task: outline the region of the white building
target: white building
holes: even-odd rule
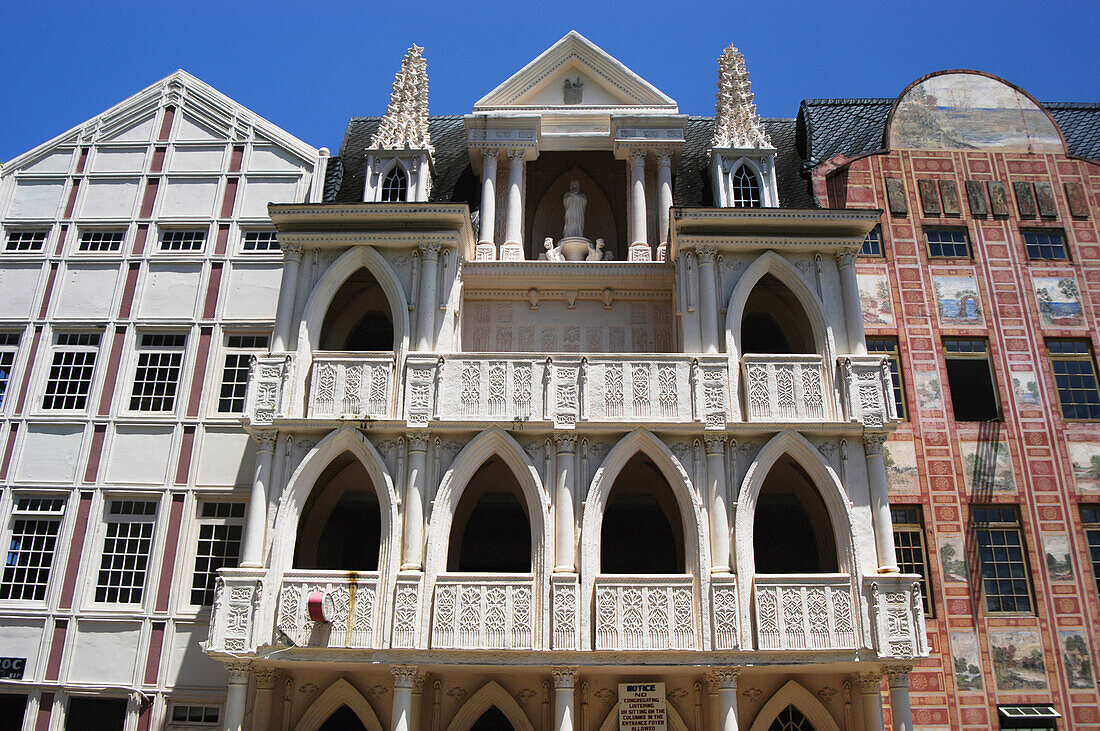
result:
[[[796,174],[782,174],[795,158],[791,123],[764,124],[756,114],[742,57],[731,47],[720,60],[717,120],[681,116],[674,101],[578,34],[572,32],[475,104],[469,116],[428,118],[425,63],[414,46],[401,69],[386,118],[352,119],[338,159],[294,140],[180,72],[80,128],[4,166],[0,196],[6,245],[1,306],[12,356],[3,464],[5,530],[43,538],[22,579],[0,584],[5,655],[24,657],[25,728],[78,728],[79,713],[117,711],[127,728],[563,730],[630,729],[627,693],[647,685],[668,729],[882,728],[885,695],[895,728],[912,728],[906,673],[927,651],[917,576],[897,572],[881,445],[897,420],[888,369],[866,350],[853,259],[880,212],[818,209]],[[244,361],[256,353],[244,397]]]

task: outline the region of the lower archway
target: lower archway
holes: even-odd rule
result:
[[[471,728],[471,731],[516,731],[502,711],[494,706],[481,715]]]
[[[534,731],[534,728],[522,707],[506,689],[495,681],[489,681],[466,700],[447,727],[447,731]],[[496,725],[479,725],[483,723]]]
[[[368,731],[352,709],[345,705],[338,709],[320,726],[319,731]]]
[[[340,678],[331,685],[319,696],[312,703],[295,726],[295,731],[360,731],[384,731],[382,726],[366,698],[344,678]],[[359,726],[351,725],[353,717]]]
[[[815,731],[814,727],[805,716],[794,705],[789,705],[783,709],[769,727],[769,731]]]
[[[748,731],[840,731],[838,725],[828,710],[816,696],[795,680],[789,680],[773,694],[760,710]]]

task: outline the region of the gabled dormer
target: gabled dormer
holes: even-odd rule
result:
[[[372,139],[367,155],[367,166],[364,202],[427,202],[431,187],[433,153],[428,126],[428,83],[423,48],[413,45],[408,51],[395,78],[387,111]]]

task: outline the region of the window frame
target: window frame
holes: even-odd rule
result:
[[[1023,227],[1019,229],[1026,259],[1030,261],[1072,262],[1072,258],[1067,235],[1064,229],[1051,227],[1046,228]],[[1032,256],[1032,245],[1028,241],[1028,236],[1050,236],[1055,234],[1061,237],[1061,246],[1064,256],[1059,257]],[[1050,244],[1034,244],[1037,249]]]
[[[393,165],[383,174],[381,184],[379,190],[379,201],[388,203],[403,202],[409,202],[410,192],[410,175],[399,162]],[[392,191],[400,192],[402,195],[397,198],[389,197]],[[399,190],[397,186],[390,183],[395,178],[399,180],[401,186]]]
[[[947,389],[952,397],[951,417],[956,423],[971,424],[985,423],[991,421],[1004,421],[1004,408],[993,363],[989,337],[964,336],[941,336],[941,345],[945,363],[945,373],[947,377]],[[952,359],[961,360],[984,360],[989,372],[990,384],[997,416],[991,419],[981,420],[971,420],[959,419],[955,413],[955,400],[950,381],[950,372],[947,368],[947,361]],[[949,351],[946,344],[950,341],[960,342],[967,341],[985,343],[980,356],[972,351]]]
[[[1035,592],[1024,527],[1019,506],[1015,504],[994,503],[970,505],[969,529],[977,551],[978,574],[979,588],[985,613],[991,616],[1037,616]],[[991,609],[990,604],[990,596],[986,590],[985,561],[982,555],[982,547],[978,534],[980,530],[1001,531],[1015,531],[1018,541],[1016,546],[1020,553],[1019,561],[1005,560],[994,565],[1019,563],[1023,568],[1023,577],[1028,605],[1028,609]],[[1011,511],[1014,516],[1014,521],[991,521],[979,522],[977,518],[978,511],[984,510],[999,511],[1002,518],[1005,513],[1001,511]],[[1011,596],[1018,601],[1019,594],[1005,595],[998,593],[998,597]],[[1015,581],[1020,580],[1009,577],[1004,581]],[[1011,544],[1005,543],[1002,547],[1011,548]],[[994,581],[999,581],[998,577],[989,577]]]
[[[88,256],[93,257],[119,255],[123,254],[126,246],[128,231],[128,227],[124,224],[116,227],[110,225],[81,227],[78,232],[72,253],[79,256]],[[119,235],[116,248],[104,249],[85,249],[86,237],[104,236],[112,234]]]
[[[11,255],[35,255],[45,253],[52,233],[52,226],[48,225],[42,226],[27,225],[23,226],[14,226],[6,229],[3,245],[3,253]],[[33,236],[42,235],[41,243],[33,248],[12,248],[13,243],[13,237],[20,237],[28,234]]]
[[[868,352],[888,358],[891,377],[891,383],[898,419],[902,421],[909,421],[909,414],[902,363],[900,353],[900,342],[898,336],[874,336],[865,336]],[[893,350],[872,350],[872,342],[881,342],[893,344]]]
[[[874,226],[868,233],[858,252],[858,257],[873,258],[885,258],[885,253],[881,223]],[[871,242],[875,242],[878,251],[868,251],[868,246]]]
[[[277,230],[273,228],[254,227],[242,227],[239,232],[238,243],[238,252],[242,255],[250,257],[254,256],[277,255],[282,253]],[[254,236],[258,238],[268,237],[265,243],[269,245],[268,248],[248,248],[248,236]]]
[[[19,350],[23,337],[23,333],[16,331],[0,331],[0,374],[3,374],[6,367],[6,377],[0,377],[0,414],[7,412],[4,407],[8,402],[11,386],[17,382],[17,368],[19,364]],[[10,362],[5,365],[4,360],[10,354]]]
[[[213,701],[179,699],[169,701],[164,723],[167,731],[180,731],[194,729],[221,729],[222,715],[224,711],[222,702]],[[213,709],[218,713],[214,721],[204,720],[200,721],[184,720],[174,720],[176,708],[201,708],[204,712]]]
[[[207,499],[200,496],[195,502],[193,525],[189,544],[191,549],[184,573],[184,583],[181,587],[180,604],[192,611],[200,613],[208,613],[211,609],[212,604],[197,604],[193,602],[193,595],[198,564],[200,546],[203,539],[203,526],[239,526],[240,534],[237,540],[238,546],[237,559],[224,565],[234,568],[239,563],[240,553],[243,548],[243,536],[248,504],[242,496],[231,499],[219,497]],[[230,512],[238,506],[240,515],[206,515],[208,505],[216,509],[227,507]]]
[[[132,361],[129,371],[129,392],[121,406],[121,410],[130,415],[155,416],[172,416],[177,413],[181,400],[186,391],[185,375],[188,362],[188,348],[191,339],[189,332],[179,331],[145,330],[137,333],[132,350]],[[171,397],[171,407],[166,409],[155,409],[135,407],[135,400],[154,400],[167,398],[163,395],[137,395],[136,390],[139,383],[138,376],[141,369],[146,368],[159,369],[173,367],[160,365],[152,366],[142,364],[146,356],[178,355],[174,391]],[[182,345],[146,344],[146,338],[182,338]],[[158,380],[140,382],[156,384]]]
[[[1054,382],[1054,389],[1057,399],[1062,419],[1069,422],[1091,423],[1100,421],[1100,370],[1097,366],[1093,345],[1090,338],[1044,338],[1047,359]],[[1063,389],[1059,382],[1059,376],[1083,378],[1086,374],[1060,374],[1056,371],[1055,364],[1060,362],[1065,363],[1087,363],[1091,371],[1091,378],[1098,401],[1091,406],[1095,411],[1094,415],[1082,417],[1078,416],[1066,416],[1067,405],[1063,400]],[[1051,352],[1050,348],[1053,343],[1078,343],[1083,344],[1088,352],[1082,353],[1068,354],[1062,353],[1057,355]],[[1069,388],[1068,391],[1088,391],[1083,388]],[[1078,403],[1074,402],[1068,406],[1079,407]],[[1087,402],[1083,405],[1089,407]]]
[[[174,225],[159,228],[157,232],[155,254],[169,256],[205,256],[210,237],[209,226],[198,226]],[[165,239],[176,235],[185,236],[189,234],[202,235],[201,245],[196,248],[165,248]]]
[[[8,558],[11,553],[16,521],[22,519],[49,521],[56,525],[56,531],[53,536],[54,546],[41,598],[0,598],[0,603],[13,606],[44,606],[48,604],[57,585],[58,568],[63,565],[66,554],[66,538],[69,514],[74,511],[69,508],[70,496],[69,492],[58,492],[31,490],[17,490],[11,496],[8,502],[7,518],[2,531],[3,546],[7,547],[5,557],[4,572],[0,574],[0,588],[5,585],[3,573],[6,573]],[[60,509],[39,511],[20,509],[19,504],[23,500],[60,501]]]
[[[103,331],[87,329],[65,329],[52,332],[48,358],[43,359],[39,384],[35,392],[41,395],[36,401],[38,414],[70,414],[75,415],[87,413],[91,407],[96,385],[98,384],[102,365],[99,355],[103,346]],[[87,382],[87,391],[77,396],[84,399],[84,403],[81,407],[67,408],[46,406],[50,384],[54,382],[51,375],[55,365],[55,358],[59,353],[92,353],[91,369]],[[62,337],[94,336],[95,341],[94,345],[59,343]],[[53,396],[64,398],[67,394],[61,392]],[[72,368],[72,364],[59,366]]]
[[[925,253],[929,259],[958,259],[973,260],[974,256],[973,244],[968,227],[964,226],[937,226],[923,226],[923,235],[925,246]],[[962,232],[966,253],[962,255],[956,253],[948,254],[934,254],[932,248],[934,244],[941,247],[946,243],[929,241],[929,234],[935,232]],[[956,247],[961,245],[957,242],[946,242]]]
[[[914,546],[900,546],[897,537],[899,533],[905,533],[917,536],[917,545],[921,553],[921,570],[913,572],[921,576],[922,606],[925,616],[931,618],[935,617],[934,606],[931,594],[932,586],[925,524],[923,518],[923,507],[917,503],[890,504],[891,521],[895,547],[895,559],[901,569],[903,563],[912,564],[916,562],[903,562],[899,560],[897,554],[899,550],[913,550]],[[916,522],[899,522],[900,511],[912,511]]]
[[[764,186],[756,170],[746,163],[742,162],[729,173],[730,208],[762,208],[764,203],[763,198]],[[755,197],[743,197],[738,194],[743,193],[747,187],[738,182],[742,172],[752,184],[748,187]]]
[[[102,496],[99,512],[101,520],[97,530],[97,548],[93,562],[89,561],[87,588],[90,604],[98,609],[114,609],[127,612],[143,607],[150,598],[150,576],[159,575],[160,544],[162,531],[160,524],[164,511],[160,496],[141,494],[121,494],[115,493]],[[145,557],[144,575],[139,598],[136,602],[111,601],[99,598],[101,574],[112,569],[104,567],[105,550],[111,526],[122,523],[145,523],[151,526],[148,538],[148,551]],[[144,503],[153,505],[153,513],[142,515],[112,513],[111,508],[116,503]],[[134,588],[124,588],[120,585],[105,585],[104,590],[134,591]],[[126,537],[127,541],[142,540],[141,538]]]
[[[272,333],[265,331],[232,331],[223,333],[221,349],[218,354],[217,382],[211,399],[210,414],[216,418],[236,418],[243,414],[247,406],[247,377],[250,366],[246,365],[245,370],[244,390],[240,397],[243,401],[241,411],[221,411],[221,404],[226,383],[227,360],[231,357],[248,356],[246,363],[250,362],[252,356],[269,352],[271,343]],[[262,346],[232,345],[233,338],[261,338],[266,339],[266,344]]]

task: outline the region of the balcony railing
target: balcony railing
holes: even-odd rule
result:
[[[333,354],[317,354],[313,359],[308,402],[308,416],[314,418],[388,419],[394,416],[394,386],[395,366],[392,354],[367,355]]]
[[[265,643],[258,637],[257,622],[257,611],[262,599],[262,581],[265,571],[252,569],[222,569],[215,585],[215,594],[211,612],[210,627],[206,648],[208,652],[239,654],[254,652],[257,646]]]
[[[506,575],[480,576],[444,574],[436,579],[432,612],[431,647],[443,649],[533,649],[536,637],[534,579],[531,575]]]
[[[379,574],[374,572],[345,572],[293,570],[285,573],[278,595],[275,627],[293,645],[301,647],[367,648],[381,648],[379,609]],[[308,617],[307,602],[309,593],[321,591],[332,601],[332,616],[329,622],[314,622]]]
[[[870,604],[875,632],[875,645],[881,657],[909,659],[929,656],[929,651],[920,587],[920,577],[916,575],[888,574],[865,578],[866,595]]]
[[[898,417],[893,391],[893,385],[887,359],[881,356],[844,356],[838,359],[839,370],[841,375],[841,390],[845,419],[851,422],[860,422],[869,427],[877,428],[886,426],[896,421]]]
[[[822,356],[816,355],[760,355],[750,354],[741,358],[747,420],[759,422],[820,422],[834,419],[834,399],[831,390],[827,390]]]
[[[595,650],[685,650],[698,649],[698,637],[693,580],[692,576],[664,575],[650,576],[597,576],[595,584]]]
[[[849,576],[845,574],[821,574],[817,575],[756,575],[753,588],[757,650],[826,650],[855,649],[857,642],[853,587]]]

